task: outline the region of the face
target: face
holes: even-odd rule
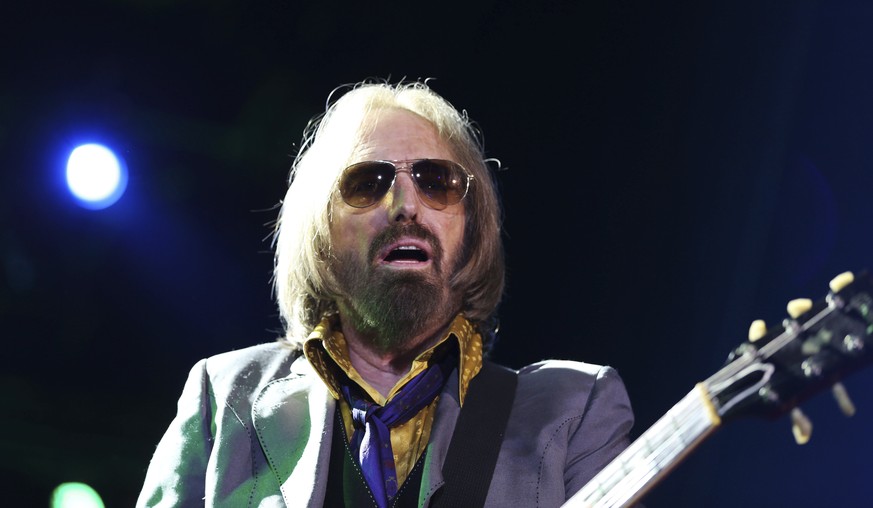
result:
[[[369,338],[377,349],[389,350],[445,324],[460,308],[459,298],[451,292],[448,282],[455,269],[462,245],[465,220],[463,201],[440,210],[431,209],[422,202],[409,172],[396,173],[394,184],[381,201],[367,208],[355,208],[348,205],[337,195],[332,202],[331,236],[333,251],[332,267],[342,294],[337,301],[344,329],[351,325],[361,335]],[[455,160],[451,150],[440,140],[435,130],[428,122],[413,114],[400,110],[381,111],[375,128],[357,147],[353,162],[372,160],[403,160],[427,158]]]

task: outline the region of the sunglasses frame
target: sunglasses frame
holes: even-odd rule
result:
[[[382,201],[395,184],[397,174],[401,172],[407,172],[414,183],[418,197],[428,207],[435,210],[442,210],[451,205],[457,204],[464,200],[469,191],[472,182],[476,177],[462,165],[454,161],[442,159],[419,158],[421,159],[389,160],[370,160],[357,162],[346,167],[341,174],[338,187],[343,202],[352,207],[362,209],[375,205]],[[350,203],[342,193],[342,187],[350,170],[358,166],[371,163],[388,164],[395,168],[390,183],[382,194],[371,203],[363,205],[357,205]],[[457,201],[443,204],[430,198],[422,187],[418,179],[414,176],[413,171],[415,165],[422,162],[434,162],[444,164],[450,167],[458,167],[466,178],[462,194]]]

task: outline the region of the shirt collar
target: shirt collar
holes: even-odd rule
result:
[[[457,340],[459,353],[457,369],[459,377],[459,402],[463,403],[470,382],[482,367],[482,341],[472,324],[460,313],[451,323],[446,333],[438,342],[415,358],[408,373],[399,380],[385,398],[364,380],[351,363],[346,340],[339,328],[339,323],[336,315],[325,317],[312,331],[303,346],[304,354],[335,399],[340,399],[340,380],[343,374],[360,386],[376,403],[383,405],[395,395],[407,382],[427,368],[430,360],[439,346],[451,339]]]

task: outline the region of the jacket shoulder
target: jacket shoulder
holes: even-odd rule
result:
[[[609,401],[609,405],[629,406],[626,389],[617,371],[613,367],[575,361],[561,360],[547,360],[522,367],[519,371],[517,398],[518,402],[529,404],[540,407],[548,413],[554,412],[556,417],[567,418],[578,417],[588,413],[595,399],[599,399],[603,402]]]
[[[235,365],[253,364],[256,365],[266,365],[287,359],[292,361],[299,356],[299,352],[277,341],[275,342],[258,344],[241,349],[224,352],[207,358],[207,363],[219,367],[227,367]]]
[[[204,361],[206,374],[214,391],[218,394],[222,392],[226,393],[243,390],[255,390],[273,380],[289,376],[291,372],[291,364],[300,357],[300,352],[278,342],[261,344],[237,350],[222,353],[208,358]]]
[[[577,392],[581,387],[593,387],[595,383],[608,383],[621,382],[617,372],[612,367],[576,361],[564,360],[545,360],[521,368],[518,372],[520,383],[542,386],[550,386],[554,389],[568,388]]]

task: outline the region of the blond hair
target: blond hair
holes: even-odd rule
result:
[[[304,131],[303,143],[291,170],[288,189],[282,204],[274,235],[274,289],[285,331],[283,339],[293,346],[298,347],[324,315],[335,311],[333,280],[327,262],[331,249],[330,226],[330,206],[341,172],[351,163],[354,149],[382,111],[399,108],[416,114],[431,123],[443,142],[450,148],[458,161],[475,176],[465,200],[465,229],[460,268],[450,280],[450,285],[462,295],[462,312],[479,330],[488,347],[496,330],[496,309],[502,297],[505,273],[501,232],[501,206],[492,176],[485,159],[480,135],[469,118],[432,90],[426,83],[414,82],[391,84],[384,82],[363,82],[349,87],[339,98],[330,101],[325,113],[313,119]]]

